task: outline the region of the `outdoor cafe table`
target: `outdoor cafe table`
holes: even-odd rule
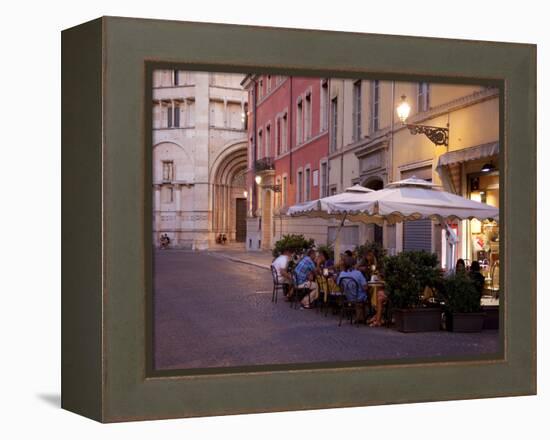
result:
[[[384,282],[382,281],[370,281],[366,283],[368,287],[371,292],[371,305],[374,307],[378,306],[377,305],[377,296],[378,290],[380,287],[384,287]]]

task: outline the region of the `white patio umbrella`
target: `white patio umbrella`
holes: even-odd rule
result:
[[[366,188],[356,184],[354,186],[346,188],[344,192],[334,195],[294,205],[288,208],[287,215],[296,216],[300,216],[328,218],[340,218],[344,215],[334,215],[331,211],[330,205],[334,203],[337,207],[339,203],[348,202],[359,202],[364,199],[366,194],[374,192],[374,190]]]
[[[319,199],[301,203],[291,206],[286,213],[294,217],[299,216],[332,219],[336,219],[340,220],[340,225],[336,233],[336,237],[334,241],[334,255],[337,259],[340,255],[340,231],[344,225],[347,215],[345,212],[332,212],[332,206],[340,206],[338,205],[345,202],[352,203],[360,203],[367,195],[376,191],[360,185],[354,185],[345,189],[343,193],[337,194]]]
[[[347,212],[333,212],[332,206],[340,206],[341,203],[361,203],[367,195],[376,191],[357,185],[346,188],[344,192],[334,195],[311,201],[301,203],[289,207],[286,214],[292,216],[303,216],[315,218],[337,219],[340,220],[340,225],[336,233],[334,244],[335,256],[340,255],[340,231],[343,226],[345,221],[348,217]]]
[[[332,201],[327,203],[327,211],[335,215],[346,214],[348,219],[368,223],[382,224],[386,221],[391,224],[409,220],[415,220],[428,218],[441,223],[448,221],[472,219],[485,220],[498,220],[499,209],[490,205],[465,198],[442,190],[439,186],[424,180],[414,177],[388,184],[384,189],[365,195],[361,200],[351,201]]]
[[[392,224],[399,222],[429,218],[444,224],[448,221],[471,219],[475,218],[479,220],[498,220],[498,209],[484,203],[478,202],[444,191],[438,186],[427,181],[414,177],[391,183],[381,190],[365,193],[353,199],[344,197],[334,200],[320,199],[317,210],[304,211],[297,204],[289,209],[289,215],[304,215],[307,211],[310,215],[328,218],[337,218],[341,220],[341,227],[346,219],[355,222],[373,223],[381,225],[385,222]],[[339,254],[339,243],[338,234],[335,243],[335,253]]]

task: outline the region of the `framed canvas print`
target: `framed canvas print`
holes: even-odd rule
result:
[[[107,422],[536,394],[536,47],[530,45],[105,17],[64,31],[62,35],[62,268],[62,407],[99,421]]]

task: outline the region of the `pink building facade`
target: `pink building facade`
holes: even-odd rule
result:
[[[301,225],[300,220],[286,218],[284,214],[288,206],[328,195],[329,113],[329,79],[293,77],[274,75],[248,75],[241,83],[249,92],[247,114],[248,144],[248,158],[247,185],[248,191],[247,250],[268,249],[284,234],[307,232],[319,241],[326,241],[326,227],[316,231],[314,224]]]

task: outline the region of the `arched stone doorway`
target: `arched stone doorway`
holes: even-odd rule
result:
[[[212,218],[211,229],[211,242],[215,243],[216,237],[220,234],[225,234],[229,242],[246,242],[246,186],[247,154],[246,143],[238,143],[226,148],[216,161],[213,168],[211,199]]]
[[[384,183],[382,179],[378,177],[374,177],[368,179],[364,182],[362,186],[374,190],[379,190],[384,188]],[[383,234],[384,228],[381,226],[373,225],[373,241],[383,246]]]

